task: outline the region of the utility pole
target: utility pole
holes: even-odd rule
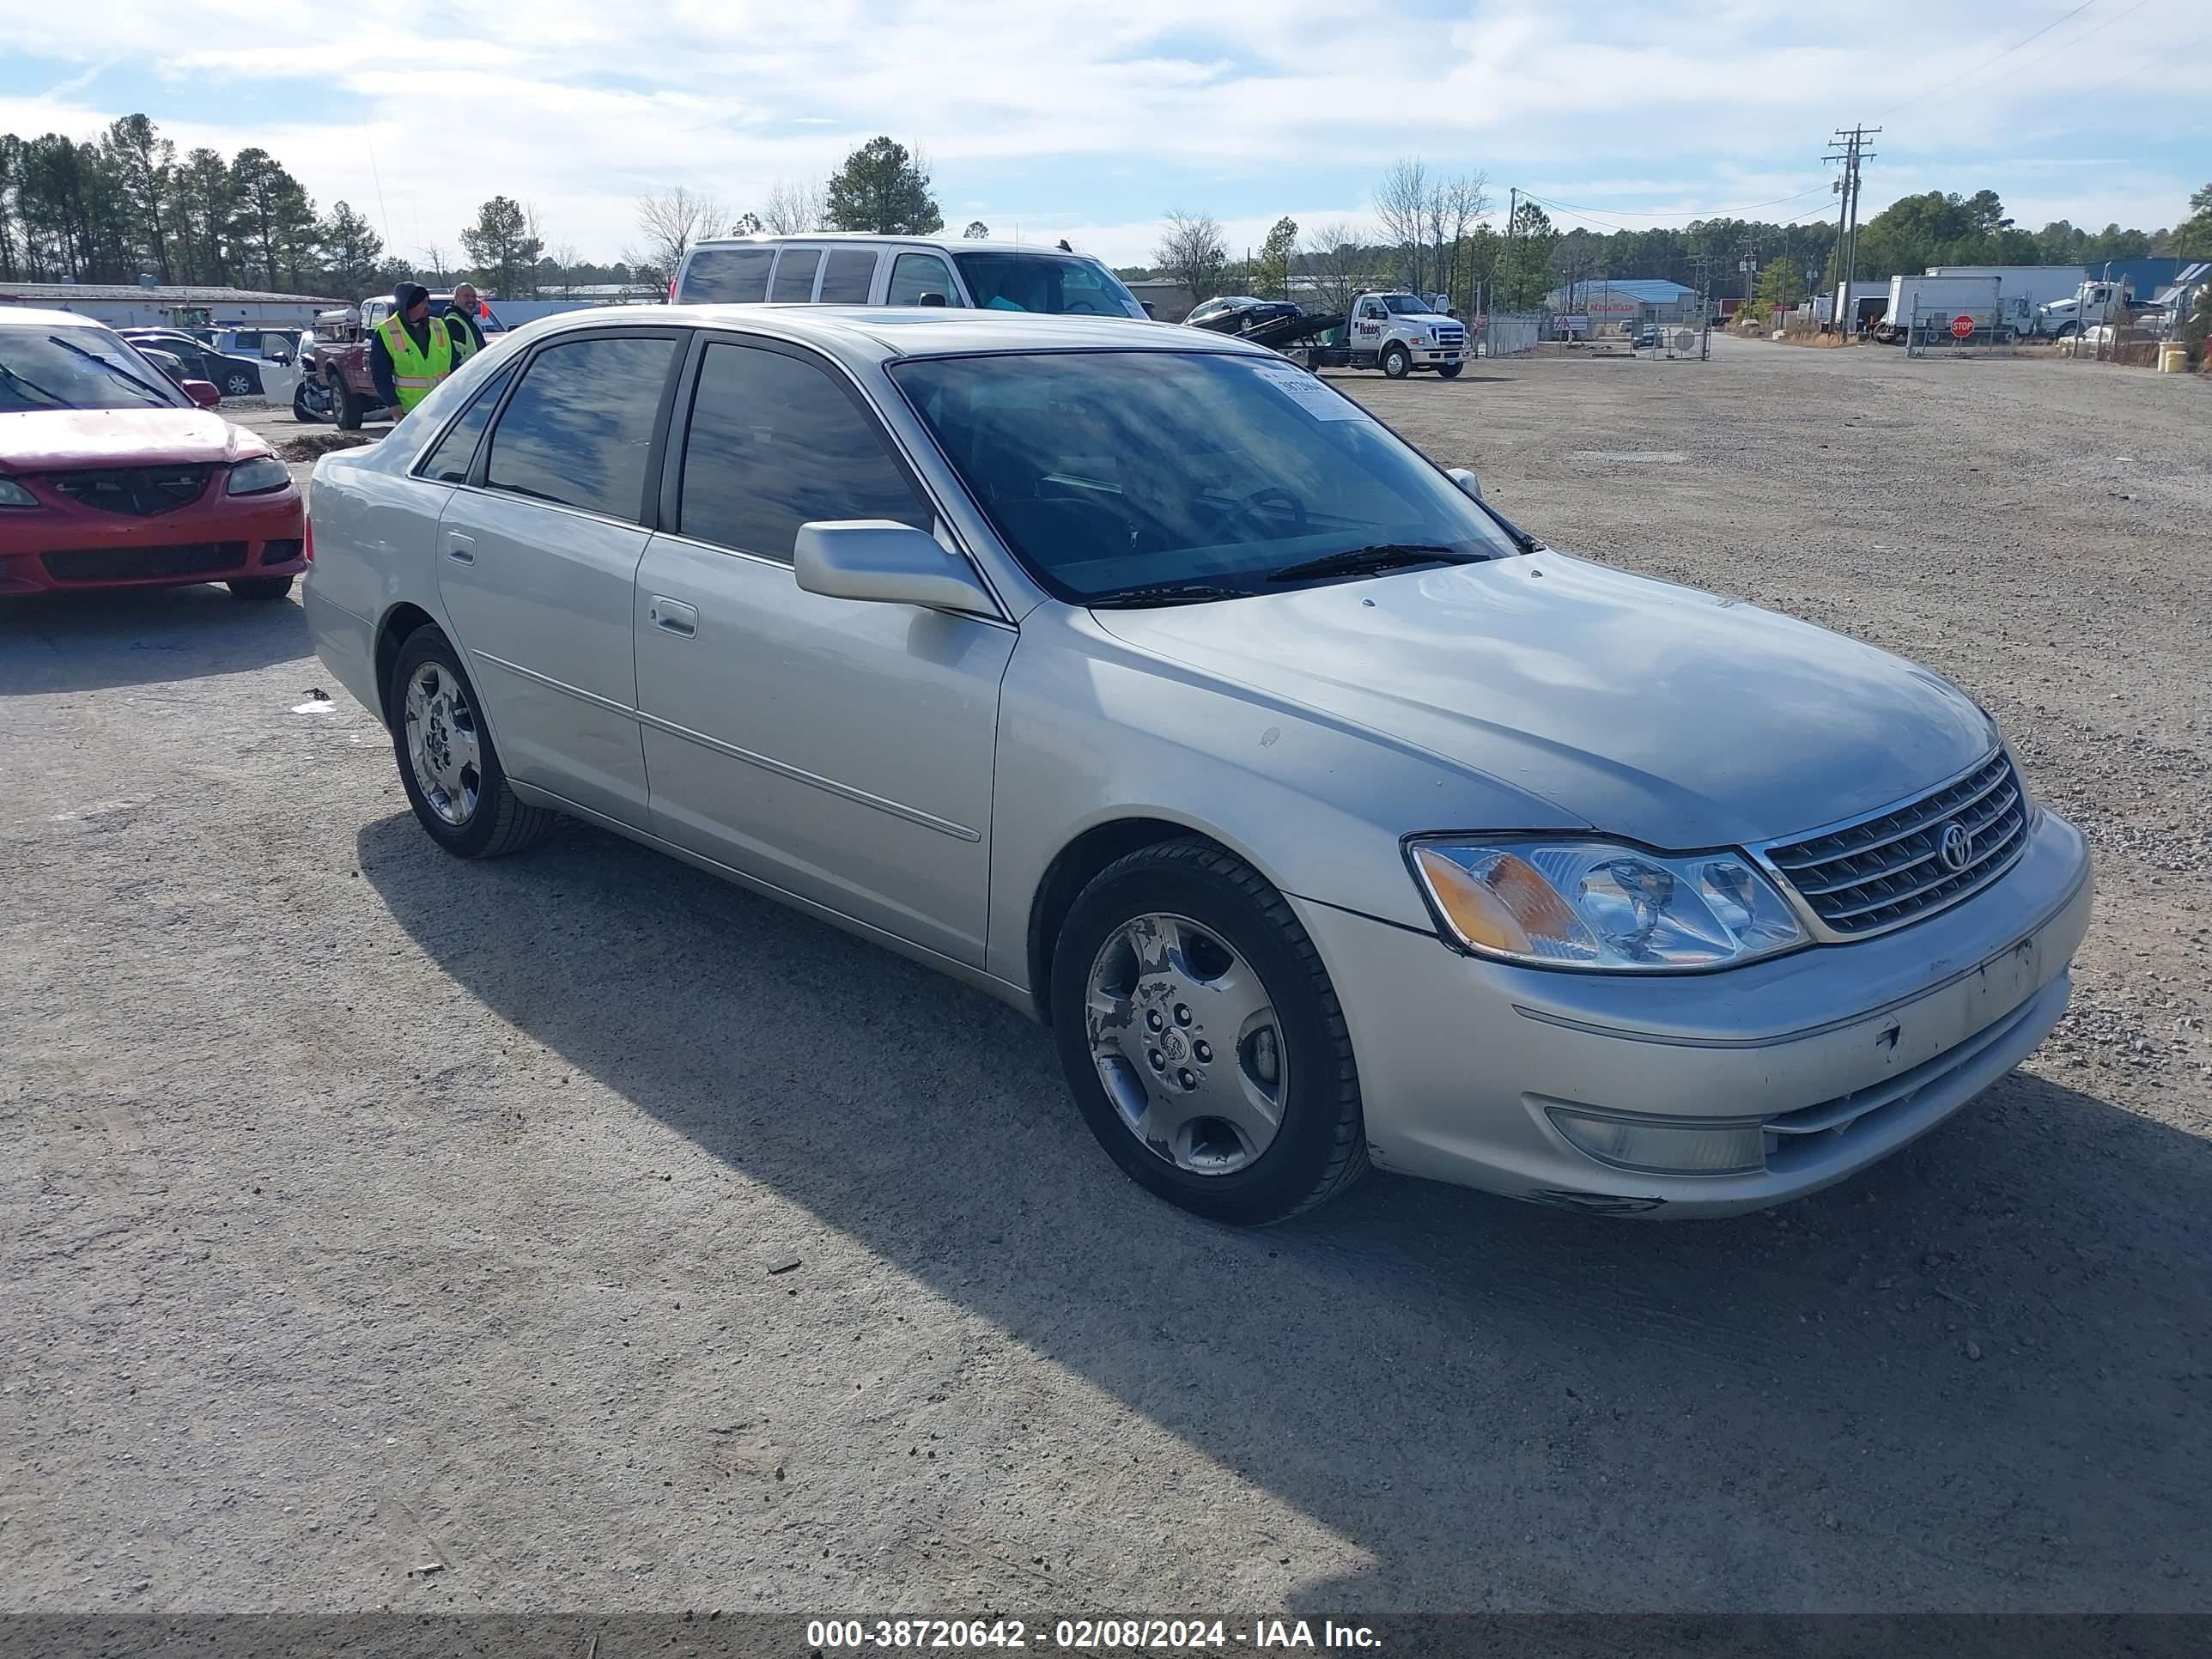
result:
[[[1505,264],[1510,274],[1509,280],[1511,285],[1508,294],[1517,294],[1517,264],[1515,259],[1515,228],[1517,219],[1517,187],[1510,187],[1508,225],[1505,251]]]
[[[1839,199],[1839,238],[1838,246],[1838,287],[1833,318],[1840,330],[1850,309],[1850,292],[1856,269],[1856,242],[1862,161],[1878,154],[1866,148],[1866,141],[1883,130],[1854,125],[1850,130],[1836,129],[1831,149],[1823,160],[1842,163],[1843,171],[1835,185]]]

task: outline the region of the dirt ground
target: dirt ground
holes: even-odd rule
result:
[[[1182,1217],[1121,1180],[1070,1109],[1044,1035],[982,996],[622,842],[578,829],[526,858],[465,866],[439,854],[408,817],[385,736],[312,659],[297,605],[238,605],[216,588],[0,610],[0,1609],[682,1608],[977,1611],[1017,1600],[1073,1611],[1594,1609],[2212,1609],[2212,1275],[2207,874],[2212,872],[2212,381],[2027,359],[1945,363],[1723,341],[1706,364],[1576,356],[1474,366],[1459,382],[1344,383],[1447,464],[1472,463],[1504,511],[1565,547],[1787,610],[1916,656],[1982,697],[2015,739],[2031,783],[2093,836],[2102,886],[2073,1013],[2040,1054],[1940,1131],[1846,1186],[1759,1218],[1639,1227],[1382,1177],[1288,1228],[1235,1234]]]

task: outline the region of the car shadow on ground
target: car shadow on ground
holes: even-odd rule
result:
[[[240,601],[222,586],[205,584],[185,587],[55,593],[0,599],[0,696],[102,690],[249,671],[313,656],[302,612],[296,601]]]
[[[2199,1345],[2212,1322],[2212,1253],[2201,1220],[2212,1161],[2205,1142],[2041,1078],[2017,1073],[1932,1135],[1850,1182],[1765,1216],[1667,1226],[1588,1218],[1424,1183],[1371,1176],[1336,1205],[1279,1229],[1239,1233],[1194,1221],[1139,1193],[1097,1149],[1066,1096],[1046,1034],[984,995],[613,836],[572,830],[525,859],[459,866],[400,815],[358,833],[359,865],[399,923],[465,992],[660,1121],[1358,1546],[1372,1567],[1308,1587],[1296,1600],[1315,1618],[1356,1608],[1860,1607],[2161,1608],[2205,1604],[2208,1369]]]

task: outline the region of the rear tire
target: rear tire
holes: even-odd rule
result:
[[[356,431],[362,427],[364,410],[339,378],[334,377],[326,382],[331,400],[333,419],[339,430]]]
[[[1413,367],[1410,354],[1403,345],[1394,343],[1382,349],[1380,359],[1380,367],[1387,377],[1395,380],[1402,380],[1409,374]]]
[[[294,586],[295,576],[289,574],[278,577],[231,580],[226,585],[234,599],[243,601],[264,602],[281,600],[289,596]]]
[[[1052,964],[1054,1039],[1068,1085],[1095,1137],[1131,1179],[1167,1200],[1208,1219],[1241,1225],[1265,1224],[1289,1218],[1334,1197],[1368,1167],[1359,1085],[1345,1018],[1319,954],[1283,896],[1249,866],[1213,843],[1192,837],[1142,848],[1116,861],[1088,884],[1061,926]],[[1234,1144],[1223,1119],[1191,1116],[1211,1099],[1243,1114],[1253,1085],[1273,1090],[1271,1130],[1256,1155]],[[1164,966],[1134,960],[1122,969],[1114,962],[1133,924],[1177,923],[1199,950],[1176,947]],[[1188,1139],[1161,1146],[1132,1119],[1164,1107],[1164,1123],[1180,1097]],[[1147,1080],[1142,1064],[1148,1031],[1158,1030],[1164,1054],[1150,1068],[1160,1075]],[[1117,1017],[1094,1010],[1094,991],[1119,1000]],[[1232,1133],[1234,1142],[1249,1139],[1254,1119]]]
[[[519,852],[544,838],[560,822],[557,812],[523,804],[507,782],[472,686],[460,664],[460,654],[440,629],[428,624],[408,636],[399,649],[386,691],[386,711],[400,777],[417,820],[434,842],[456,858],[479,859]],[[419,683],[422,695],[410,698]]]

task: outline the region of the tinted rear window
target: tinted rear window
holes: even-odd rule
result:
[[[814,282],[822,253],[819,248],[785,248],[775,270],[770,297],[776,302],[809,302],[812,297]]]
[[[821,303],[866,304],[868,301],[878,257],[874,248],[843,248],[829,251],[817,296]]]
[[[699,248],[693,251],[679,280],[678,301],[686,303],[756,303],[765,300],[768,278],[776,250],[772,246],[732,248]]]

